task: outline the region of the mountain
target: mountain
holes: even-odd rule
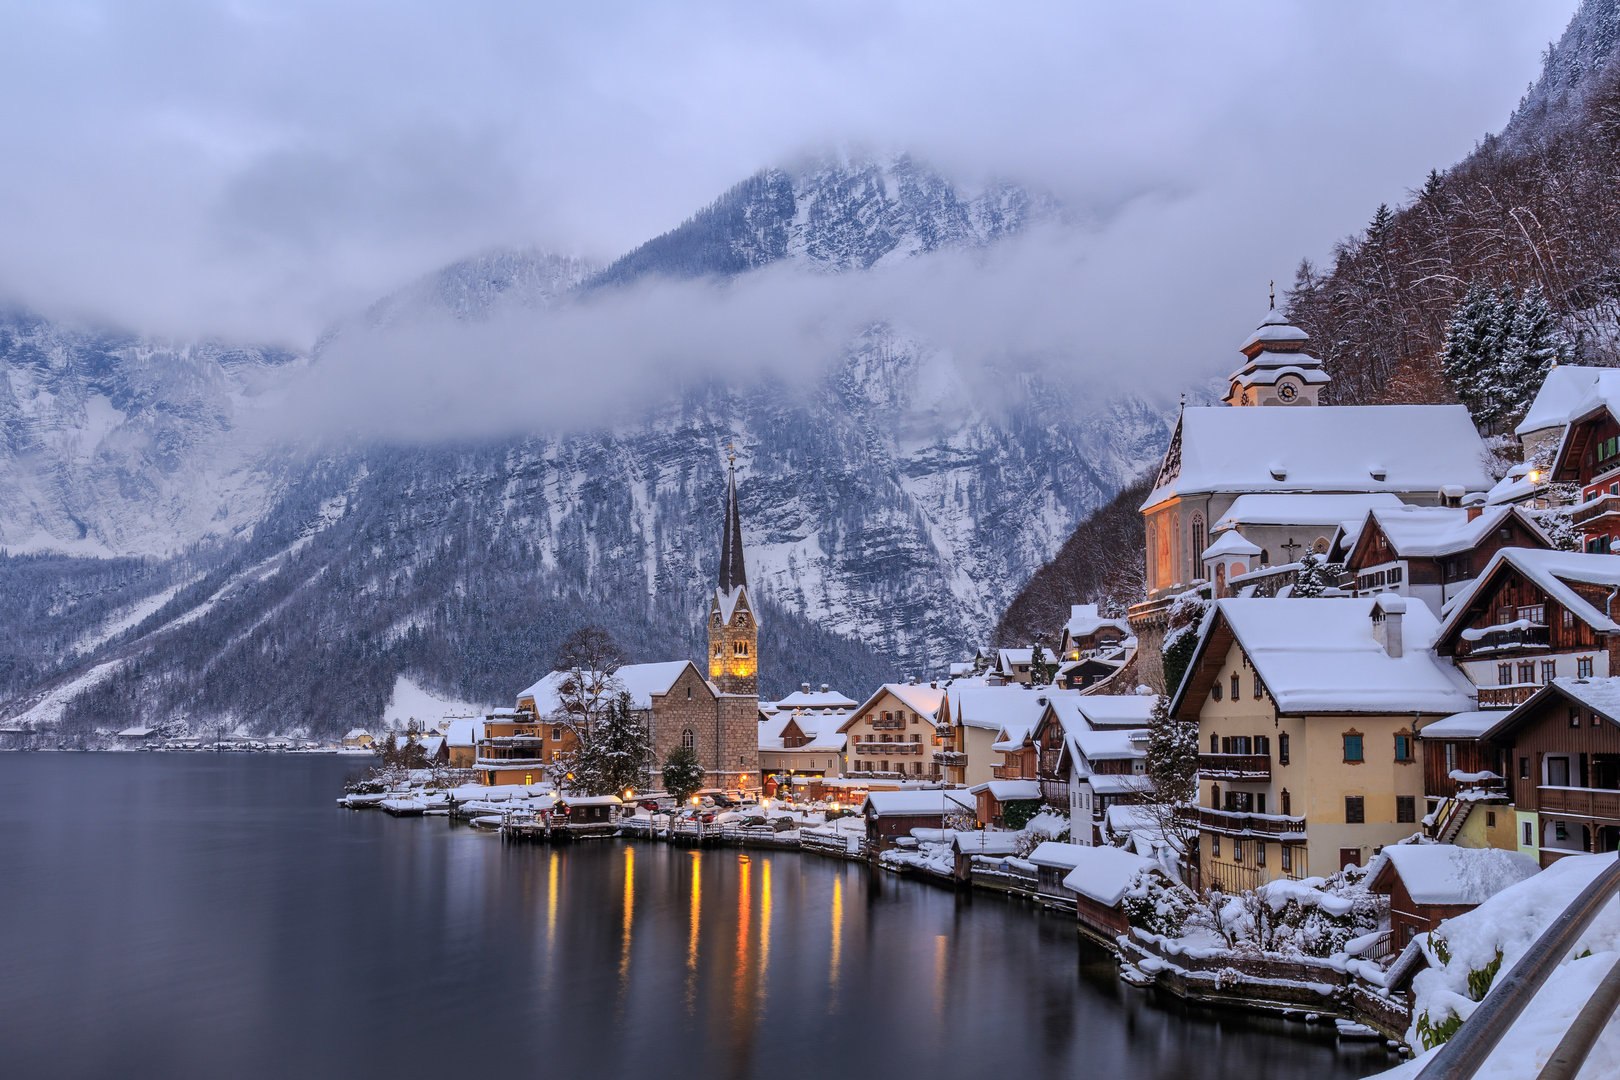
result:
[[[946,351],[882,321],[850,340],[841,359],[807,387],[760,377],[745,383],[701,382],[605,429],[440,445],[367,444],[251,451],[231,439],[254,395],[233,389],[251,369],[268,383],[320,357],[219,361],[221,394],[174,456],[177,474],[262,479],[231,490],[258,493],[260,508],[211,529],[149,529],[134,546],[123,518],[99,531],[107,555],[150,554],[109,575],[109,561],[40,556],[0,559],[0,600],[15,599],[27,625],[1,642],[0,669],[16,671],[0,714],[82,738],[138,722],[327,734],[379,717],[398,675],[462,701],[504,703],[545,665],[566,633],[590,621],[610,626],[636,659],[702,655],[704,596],[716,576],[726,446],[736,443],[748,572],[761,606],[761,691],[779,695],[807,680],[861,695],[882,679],[929,674],[984,640],[1005,604],[1078,522],[1162,453],[1170,418],[1142,399],[1095,397],[1075,378],[992,371],[993,396]],[[921,252],[991,245],[1051,208],[1011,185],[966,193],[902,155],[880,160],[822,161],[795,173],[772,169],[742,183],[686,223],[597,272],[579,260],[530,251],[500,251],[446,267],[380,302],[344,334],[416,320],[479,320],[508,306],[544,307],[650,276],[730,278],[786,259],[819,273],[851,273]],[[65,365],[61,393],[91,396],[89,346]],[[129,517],[158,466],[132,458]],[[118,442],[124,421],[100,432],[64,421],[82,444]],[[163,353],[163,371],[189,371],[175,353]],[[239,458],[259,463],[246,473],[218,471]],[[132,365],[128,349],[108,353],[113,369]],[[189,524],[205,506],[172,516]]]
[[[1462,161],[1432,174],[1400,207],[1379,206],[1366,229],[1336,245],[1332,265],[1321,269],[1303,262],[1286,302],[1292,320],[1312,335],[1333,378],[1327,397],[1340,404],[1449,402],[1454,399],[1438,368],[1448,321],[1471,286],[1480,283],[1543,291],[1587,364],[1620,364],[1620,144],[1620,0],[1585,0],[1544,59],[1543,70],[1499,135],[1489,135]]]

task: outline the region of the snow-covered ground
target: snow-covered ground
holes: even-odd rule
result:
[[[441,718],[448,716],[484,716],[489,709],[484,705],[466,702],[427,690],[404,676],[397,676],[391,699],[383,713],[382,726],[389,729],[405,729],[413,719],[430,728],[435,728]]]

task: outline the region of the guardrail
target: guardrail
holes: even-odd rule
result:
[[[1418,1080],[1470,1080],[1524,1009],[1601,911],[1620,890],[1620,859],[1596,877],[1552,923],[1520,958],[1508,975],[1497,983],[1459,1029],[1419,1074]],[[1620,998],[1613,970],[1578,1017],[1538,1080],[1573,1080]]]

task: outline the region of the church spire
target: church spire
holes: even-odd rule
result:
[[[729,464],[727,505],[723,535],[718,586],[724,592],[746,585],[739,512],[737,502],[735,476],[735,447],[728,447]]]

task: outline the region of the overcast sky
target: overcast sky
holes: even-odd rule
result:
[[[440,264],[495,244],[536,245],[605,260],[674,225],[753,170],[840,142],[906,148],[967,182],[988,176],[1025,180],[1091,216],[1093,227],[1056,256],[1049,244],[1033,264],[1055,276],[1042,303],[1070,308],[1044,332],[1107,359],[1134,341],[1185,355],[1216,349],[1223,359],[1257,319],[1268,277],[1288,280],[1300,255],[1322,258],[1336,240],[1501,126],[1574,9],[1574,0],[1458,0],[1429,3],[993,3],[558,3],[101,3],[0,4],[0,293],[54,312],[92,314],[159,334],[222,334],[307,347],[320,327]],[[1007,292],[980,283],[981,304],[1007,304]]]

